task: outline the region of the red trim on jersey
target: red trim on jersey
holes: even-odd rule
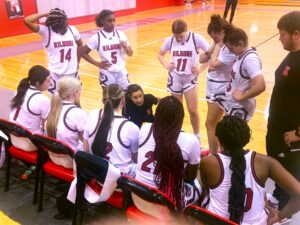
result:
[[[150,128],[149,132],[146,138],[143,143],[142,142],[139,146],[139,148],[143,146],[149,139],[152,133],[153,129],[153,123]]]
[[[46,45],[45,44],[45,48],[48,48],[50,43],[51,37],[51,29],[48,25],[48,41]]]
[[[254,161],[256,154],[255,150],[254,152],[253,150],[251,157],[251,167],[252,175],[257,184],[263,188],[265,188],[265,186],[258,178],[255,172]]]
[[[120,125],[118,129],[117,136],[120,144],[124,147],[128,149],[129,149],[130,145],[126,146],[128,145],[126,145],[122,142],[120,132],[121,134],[121,130],[123,126],[126,122],[130,122],[128,120],[124,120]]]
[[[93,136],[96,132],[97,131],[99,126],[102,119],[101,115],[102,113],[102,109],[100,109],[98,117],[98,120],[95,128],[91,133],[90,135],[89,133],[89,138]]]
[[[26,105],[29,112],[34,115],[36,116],[40,116],[41,114],[42,113],[38,114],[37,114],[31,111],[29,107],[29,103],[32,98],[33,97],[38,94],[42,94],[40,91],[38,92],[36,92],[31,95],[28,100]]]
[[[216,185],[210,186],[208,185],[210,189],[214,189],[218,187],[223,182],[224,178],[224,166],[220,157],[218,154],[214,154],[214,155],[218,161],[220,166],[221,172],[220,180],[215,184]]]
[[[195,39],[195,37],[194,33],[192,33],[193,45],[194,43],[195,50],[197,53],[198,55],[199,53],[199,51],[198,51]]]
[[[74,105],[75,106],[70,106],[72,107],[68,108],[63,117],[63,122],[66,128],[73,132],[77,132],[79,131],[71,128],[70,128],[66,121],[66,117],[68,112],[72,109],[74,108],[78,108],[78,107]]]

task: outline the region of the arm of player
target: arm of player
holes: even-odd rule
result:
[[[88,140],[84,138],[83,141],[83,149],[84,151],[89,153],[89,144]]]
[[[265,87],[266,89],[264,78],[262,74],[255,76],[250,82],[250,88],[244,91],[244,92],[238,89],[234,89],[232,92],[232,96],[238,101],[241,101],[256,97],[257,96],[264,91],[265,91]]]
[[[201,64],[204,63],[208,62],[210,60],[211,56],[212,53],[215,47],[215,43],[213,43],[209,48],[208,50],[200,54],[199,61]]]
[[[130,45],[128,45],[127,41],[120,41],[121,47],[125,50],[126,54],[126,55],[131,56],[133,55],[133,51]]]
[[[35,23],[35,21],[43,17],[46,17],[50,14],[48,13],[41,13],[39,14],[33,14],[28,16],[23,19],[25,20],[23,20],[26,26],[32,31],[36,33],[39,32],[40,28],[39,24],[37,23]]]
[[[223,45],[223,43],[217,43],[211,55],[211,58],[209,68],[211,70],[215,70],[224,66],[225,64],[219,60],[218,59],[219,53],[220,55],[220,50]]]
[[[110,67],[111,65],[111,63],[107,61],[103,61],[99,62],[93,59],[89,54],[91,50],[86,44],[82,49],[81,54],[82,57],[88,62],[102,69],[106,69]]]
[[[174,63],[170,63],[166,62],[164,57],[165,57],[166,52],[165,52],[161,50],[160,51],[157,56],[159,61],[167,70],[171,70],[176,68],[175,67]]]
[[[290,196],[291,197],[289,201],[282,210],[275,212],[270,218],[269,216],[268,224],[272,224],[282,219],[290,216],[294,214],[300,210],[300,183],[278,162],[270,157],[268,157],[266,161],[267,164],[268,162],[270,178],[272,178],[275,182],[277,184],[287,192]]]

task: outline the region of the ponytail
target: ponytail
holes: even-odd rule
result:
[[[104,91],[103,95],[103,99],[105,102],[103,113],[103,115],[95,136],[94,141],[92,144],[92,153],[101,157],[104,157],[106,153],[107,141],[108,135],[111,128],[111,125],[114,118],[114,109],[118,108],[120,104],[121,100],[124,96],[123,90],[122,89],[119,85],[115,84],[110,84]]]
[[[51,101],[51,108],[47,119],[46,128],[47,136],[54,138],[56,138],[57,127],[62,109],[62,100],[57,91],[53,94]]]
[[[11,100],[11,108],[12,110],[21,106],[24,100],[25,95],[29,87],[29,82],[28,78],[25,78],[20,81],[20,82],[17,89],[17,93],[15,97]]]
[[[230,218],[229,219],[239,224],[240,224],[243,218],[244,212],[244,208],[246,193],[245,180],[245,176],[246,162],[244,157],[244,153],[243,149],[236,149],[230,153],[231,158],[230,169],[232,170],[231,181],[231,186],[229,190],[229,206],[228,210],[230,214]]]
[[[111,124],[114,118],[114,114],[113,107],[112,103],[110,99],[107,99],[105,104],[104,106],[103,115],[96,134],[94,141],[92,145],[92,153],[98,156],[103,157],[105,156],[105,152],[108,134],[110,130],[111,126]]]

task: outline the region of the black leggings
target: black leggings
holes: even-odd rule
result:
[[[238,0],[226,0],[226,4],[223,16],[224,19],[226,19],[230,6],[231,8],[231,13],[229,22],[231,23],[233,20],[235,12],[237,6]]]

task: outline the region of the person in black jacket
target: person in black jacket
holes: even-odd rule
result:
[[[134,123],[139,127],[141,127],[143,122],[152,122],[154,121],[154,117],[152,109],[152,106],[158,104],[159,99],[151,94],[144,94],[144,93],[141,87],[137,84],[131,84],[130,86],[129,84],[126,94],[126,104],[124,112],[124,116]]]
[[[275,72],[275,83],[272,94],[270,103],[267,134],[266,139],[267,154],[278,160],[290,173],[294,175],[297,180],[300,181],[300,146],[296,147],[300,142],[300,91],[299,92],[300,84],[300,11],[293,11],[281,17],[277,25],[279,30],[280,40],[285,50],[289,51],[288,55],[284,59]],[[277,185],[272,195],[279,201],[278,210],[282,209],[287,203],[290,198],[290,196]]]

